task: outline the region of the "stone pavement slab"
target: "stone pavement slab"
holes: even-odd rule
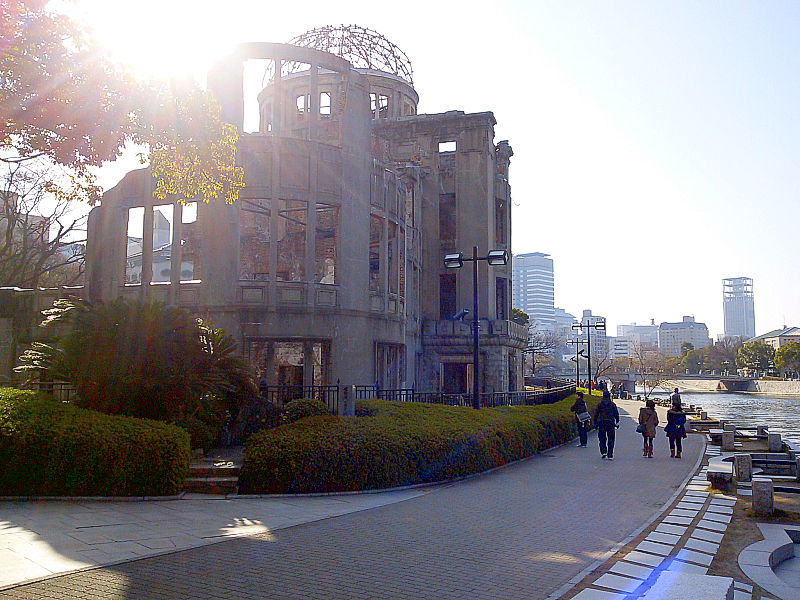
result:
[[[147,505],[114,507],[103,525],[118,525],[116,515],[131,518],[126,522],[159,531],[159,524],[186,523],[188,529],[169,534],[195,537],[199,544],[225,538],[215,537],[204,541],[193,535],[201,530],[235,532],[238,527],[263,526],[266,531],[195,548],[70,574],[4,590],[0,595],[14,600],[58,597],[91,599],[234,598],[428,598],[545,599],[611,553],[644,523],[656,516],[692,468],[703,444],[698,435],[687,438],[682,462],[666,457],[642,460],[640,438],[630,417],[624,415],[613,462],[600,460],[595,434],[590,438],[596,453],[568,445],[479,477],[407,493],[403,501],[380,500],[384,494],[311,498],[193,502],[180,511],[174,505],[147,508],[152,522],[135,517]],[[89,517],[104,512],[101,506],[64,507],[46,509],[29,523],[46,518],[59,523],[68,510]],[[148,542],[143,539],[111,543],[111,547]],[[11,522],[23,528],[24,510]],[[138,551],[136,546],[125,546],[124,552]],[[172,521],[162,518],[174,510]],[[301,522],[312,514],[316,520]]]

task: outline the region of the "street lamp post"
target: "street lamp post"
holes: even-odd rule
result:
[[[472,404],[474,409],[480,409],[479,352],[479,330],[478,307],[478,261],[485,261],[492,266],[507,265],[509,256],[507,250],[493,250],[483,257],[478,257],[478,247],[473,245],[472,258],[464,258],[463,253],[446,254],[444,258],[444,267],[449,268],[461,268],[464,262],[473,262],[473,395]]]
[[[567,340],[567,345],[576,345],[576,354],[575,358],[576,366],[576,387],[580,387],[580,377],[579,356],[585,356],[585,350],[579,349],[580,345],[586,343],[578,339],[573,340]]]
[[[586,328],[587,338],[586,344],[587,346],[587,373],[589,384],[589,393],[593,388],[593,383],[591,373],[591,348],[590,331],[592,328],[605,331],[606,329],[606,321],[599,321],[592,323],[587,319],[587,323],[576,323],[572,325],[572,329],[580,330]]]

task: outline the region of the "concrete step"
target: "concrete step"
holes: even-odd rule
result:
[[[240,469],[239,465],[232,464],[218,465],[203,463],[192,463],[189,467],[189,477],[197,478],[208,477],[238,477]]]
[[[220,495],[237,493],[238,481],[238,477],[189,477],[185,480],[184,489],[187,493],[194,493],[215,494]]]

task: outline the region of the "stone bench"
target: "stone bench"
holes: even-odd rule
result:
[[[729,456],[725,457],[721,456],[712,458],[709,462],[706,475],[706,478],[714,489],[725,491],[731,491],[734,486],[734,472],[733,457]]]

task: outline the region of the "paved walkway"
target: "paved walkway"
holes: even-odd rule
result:
[[[600,459],[594,435],[587,450],[568,445],[534,458],[473,479],[437,487],[384,494],[314,498],[79,505],[81,510],[67,515],[65,503],[0,504],[0,538],[17,537],[0,558],[0,572],[10,556],[24,556],[19,536],[38,535],[27,543],[50,546],[50,555],[30,560],[45,569],[56,556],[75,561],[78,549],[41,525],[54,518],[61,523],[72,520],[74,529],[86,530],[82,542],[94,546],[90,551],[146,553],[159,532],[174,539],[202,532],[246,532],[248,537],[57,577],[0,591],[2,598],[426,598],[547,598],[659,513],[696,464],[703,442],[699,435],[687,438],[683,460],[670,459],[663,432],[656,441],[655,459],[641,458],[641,439],[631,418],[623,416],[614,462]],[[116,524],[90,519],[104,510],[126,515],[126,530],[115,530],[116,538],[100,531]],[[621,401],[620,407],[635,413],[640,405]],[[38,513],[50,515],[37,521]]]

